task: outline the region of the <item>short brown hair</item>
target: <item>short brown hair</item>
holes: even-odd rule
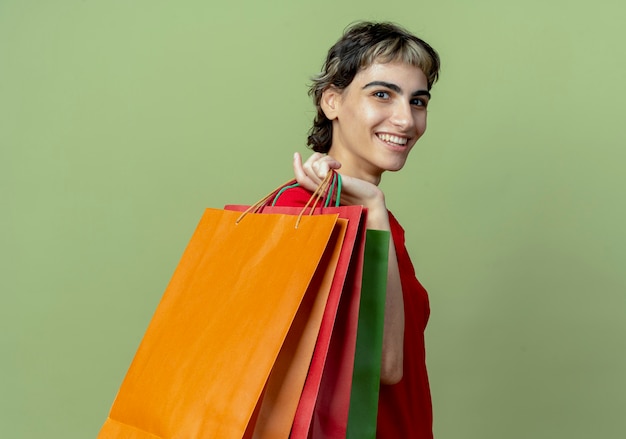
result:
[[[332,123],[325,115],[321,108],[320,103],[323,92],[330,86],[343,90],[351,83],[357,73],[376,62],[386,62],[400,61],[420,68],[426,77],[429,91],[438,78],[440,66],[439,54],[427,43],[396,24],[385,22],[376,23],[372,22],[358,22],[348,27],[341,38],[330,48],[320,74],[314,77],[308,94],[313,97],[317,112],[308,136],[307,144],[316,152],[327,153],[330,148],[332,140]]]

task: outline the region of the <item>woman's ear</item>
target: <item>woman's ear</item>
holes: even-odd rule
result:
[[[341,90],[332,85],[323,91],[320,103],[321,108],[325,115],[329,120],[333,120],[337,118],[337,113],[340,102],[341,94]]]

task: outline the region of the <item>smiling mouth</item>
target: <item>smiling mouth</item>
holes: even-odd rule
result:
[[[378,138],[387,143],[398,146],[403,146],[407,144],[408,140],[409,139],[405,137],[401,137],[385,133],[380,133],[376,135]]]

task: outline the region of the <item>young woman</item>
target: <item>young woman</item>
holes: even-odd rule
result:
[[[403,167],[412,148],[426,130],[427,110],[431,87],[437,81],[440,63],[438,54],[425,42],[395,24],[363,22],[351,26],[330,50],[321,73],[316,77],[310,90],[318,110],[307,143],[316,152],[304,163],[297,152],[294,157],[294,172],[300,187],[288,190],[278,199],[281,205],[303,205],[330,169],[341,173],[343,185],[340,202],[345,205],[363,205],[368,209],[367,228],[391,231],[392,238],[390,245],[377,437],[382,438],[432,438],[432,409],[425,361],[424,332],[430,314],[427,293],[418,281],[404,244],[404,231],[387,208],[384,195],[378,186],[384,171],[398,171]]]

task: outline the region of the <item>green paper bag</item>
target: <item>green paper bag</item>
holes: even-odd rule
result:
[[[382,348],[386,294],[390,232],[378,230],[367,230],[366,235],[360,305],[359,312],[357,335],[347,432],[347,439],[372,439],[376,437],[376,427],[381,367]]]

